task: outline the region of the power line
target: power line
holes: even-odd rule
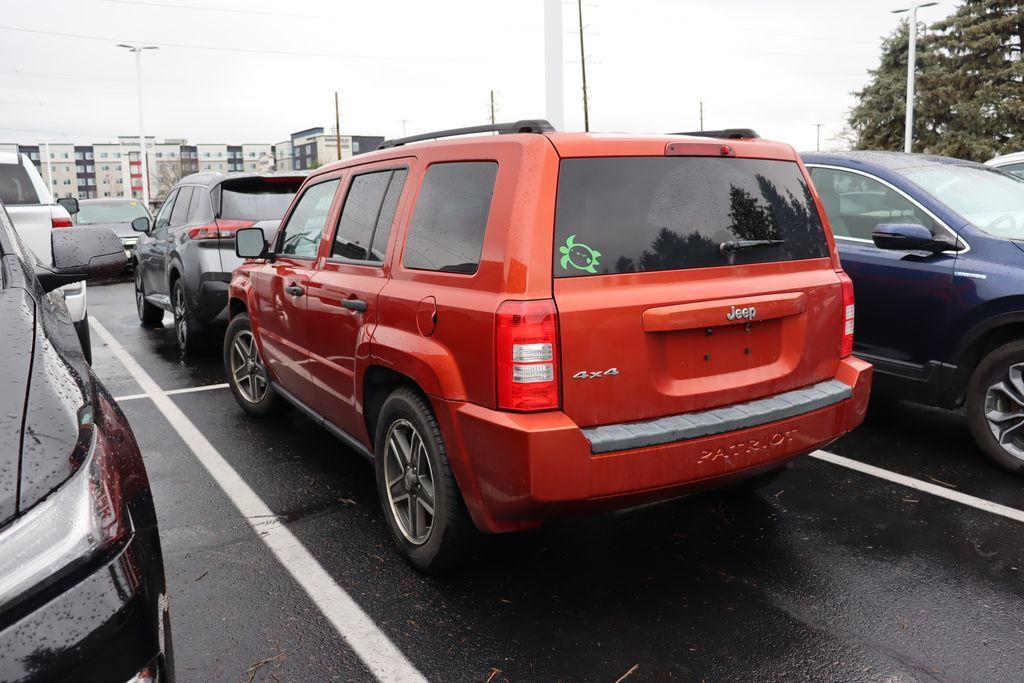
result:
[[[257,49],[219,46],[171,43],[155,41],[148,43],[162,48],[191,49],[224,52],[281,56],[290,56],[402,62],[412,61],[419,62],[464,63],[489,63],[514,61],[518,64],[528,60],[430,57],[424,56],[407,57],[390,55],[373,55]],[[124,39],[106,36],[98,36],[32,29],[4,25],[0,25],[0,30],[40,35],[114,43],[121,42]]]
[[[98,2],[145,7],[154,7],[174,9],[239,14],[266,16],[341,20],[342,17],[326,15],[279,12],[255,10],[207,7],[192,5],[183,5],[161,2],[145,2],[138,0],[97,0]]]

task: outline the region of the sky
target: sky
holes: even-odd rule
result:
[[[543,0],[363,0],[37,0],[0,0],[0,142],[103,142],[139,132],[134,57],[117,43],[157,45],[142,56],[145,132],[158,138],[185,138],[191,143],[279,143],[293,132],[316,126],[334,130],[334,91],[339,92],[342,133],[391,137],[486,122],[490,115],[490,90],[494,90],[498,121],[544,117]],[[898,25],[900,0],[715,0],[585,0],[582,5],[591,130],[614,132],[675,132],[700,128],[700,102],[704,102],[704,128],[747,127],[803,150],[815,149],[817,123],[821,123],[821,148],[835,147],[854,96],[878,62],[880,39]],[[563,1],[565,129],[583,130],[577,2]],[[933,21],[953,10],[950,2],[920,12],[922,21]]]

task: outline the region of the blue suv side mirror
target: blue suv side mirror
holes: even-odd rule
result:
[[[963,247],[946,239],[934,237],[929,229],[919,224],[880,224],[873,230],[872,237],[875,246],[881,249],[905,251],[926,251],[934,253],[940,253],[946,251],[959,251]]]

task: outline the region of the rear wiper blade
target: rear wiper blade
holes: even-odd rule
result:
[[[746,249],[761,247],[766,247],[779,246],[785,243],[785,240],[779,239],[775,240],[731,240],[723,242],[718,246],[722,253],[726,253]]]

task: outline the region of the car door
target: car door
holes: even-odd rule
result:
[[[323,416],[350,435],[369,444],[369,438],[356,399],[358,382],[369,358],[370,340],[378,315],[377,300],[390,272],[388,246],[408,170],[390,163],[360,168],[350,179],[337,223],[331,235],[330,250],[310,282],[307,297],[310,320],[318,332],[309,339],[310,369]]]
[[[306,186],[291,208],[276,239],[273,258],[255,274],[258,330],[264,360],[272,376],[280,386],[310,408],[317,410],[317,393],[313,387],[308,366],[309,317],[307,313],[307,292],[328,220],[335,215],[334,200],[341,180],[335,177]]]
[[[149,232],[141,236],[136,248],[138,262],[146,295],[167,295],[164,273],[164,263],[170,238],[169,226],[170,218],[179,190],[175,188],[168,195],[161,207]]]
[[[810,173],[824,205],[836,240],[842,265],[853,281],[857,308],[855,339],[855,353],[903,374],[910,375],[944,359],[940,341],[948,330],[948,311],[951,305],[953,276],[956,252],[932,253],[883,250],[875,247],[871,234],[877,225],[889,223],[909,223],[923,225],[936,235],[956,241],[956,234],[919,203],[892,184],[865,172],[826,166],[809,166]]]

